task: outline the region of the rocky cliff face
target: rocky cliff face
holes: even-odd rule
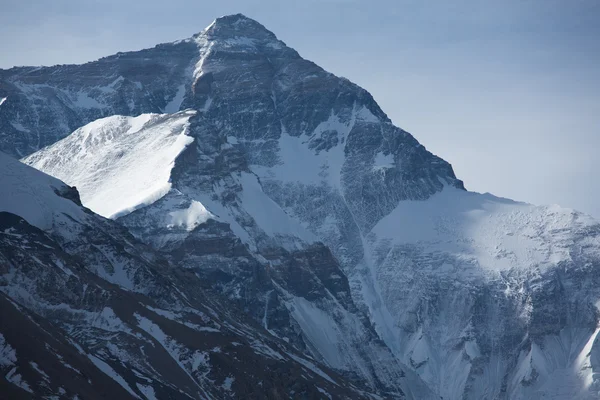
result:
[[[161,256],[135,239],[119,224],[96,215],[77,204],[77,192],[63,183],[0,153],[2,197],[0,201],[0,310],[0,349],[1,393],[12,398],[39,398],[43,397],[72,398],[183,398],[212,399],[249,397],[260,398],[354,398],[371,396],[261,328],[225,299],[205,289],[197,276],[187,270],[173,267]],[[31,204],[43,205],[36,209]]]
[[[124,116],[148,112],[164,114],[106,118],[92,122],[65,139],[26,158],[26,162],[82,189],[83,203],[103,214],[100,199],[111,199],[113,214],[132,234],[184,271],[201,277],[205,285],[225,296],[274,336],[336,370],[389,396],[429,397],[423,383],[438,396],[449,399],[514,398],[598,398],[598,284],[600,251],[599,224],[578,213],[556,207],[537,207],[466,191],[448,163],[431,154],[408,133],[394,126],[366,91],[302,58],[260,24],[239,14],[220,18],[192,39],[68,68],[83,81],[72,89],[102,101],[103,85],[151,72],[144,68],[123,76],[125,62],[161,65],[168,60],[173,68],[143,82],[135,104],[148,106],[123,111]],[[10,106],[11,97],[36,99],[21,88],[33,73],[55,93],[69,77],[52,69],[15,69],[1,72],[2,88],[9,87],[16,93],[0,92]],[[0,114],[1,127],[22,124],[15,116],[31,112],[26,100]],[[2,131],[2,144],[15,154],[25,154],[41,146],[33,143],[22,149],[10,143],[12,128]],[[108,62],[102,84],[84,78],[87,69]],[[83,124],[101,115],[63,103]],[[146,158],[159,154],[162,174],[143,166]],[[61,132],[59,121],[43,121],[45,132]],[[124,196],[125,188],[140,184],[134,192],[153,194],[145,197]],[[97,168],[100,153],[104,161],[101,174]],[[47,144],[58,137],[43,133]],[[115,125],[114,119],[130,121]]]

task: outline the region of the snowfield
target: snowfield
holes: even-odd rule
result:
[[[172,115],[144,114],[137,117],[113,116],[95,121],[79,129],[64,139],[36,154],[25,158],[24,162],[38,169],[43,170],[77,188],[81,194],[84,205],[100,215],[111,218],[126,214],[141,206],[149,204],[164,196],[170,189],[171,185],[169,181],[175,158],[194,140],[186,134],[189,118],[196,113],[192,111],[185,111]]]

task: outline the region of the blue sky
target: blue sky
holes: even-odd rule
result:
[[[594,0],[429,0],[362,1],[356,0],[253,1],[199,0],[142,1],[92,0],[0,0],[0,69],[16,65],[44,65],[85,62],[120,51],[134,50],[187,37],[203,29],[217,16],[240,12],[261,22],[302,55],[338,75],[345,76],[370,91],[383,109],[397,125],[409,131],[429,149],[452,163],[457,174],[469,189],[540,204],[556,203],[590,213],[600,218],[600,156],[600,18],[600,1]]]

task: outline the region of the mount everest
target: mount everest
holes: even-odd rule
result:
[[[2,274],[3,318],[18,318],[26,332],[45,331],[49,339],[21,362],[26,346],[9,330],[3,333],[3,386],[25,397],[31,392],[53,395],[95,393],[94,382],[107,381],[119,396],[146,398],[185,395],[195,398],[365,397],[471,399],[600,398],[600,351],[597,343],[600,291],[600,225],[583,214],[555,206],[539,207],[466,191],[448,163],[430,153],[410,134],[394,126],[367,91],[299,56],[259,23],[241,15],[223,16],[193,38],[137,52],[122,53],[80,66],[0,69],[0,150],[66,183],[60,182],[4,156],[1,178],[3,222]],[[62,382],[59,376],[43,378],[44,365],[67,354],[93,382]],[[247,378],[254,362],[272,375]],[[165,358],[176,367],[171,375],[159,368]],[[160,349],[156,359],[139,349]],[[85,300],[88,286],[95,300]]]

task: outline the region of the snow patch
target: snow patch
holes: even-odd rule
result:
[[[48,375],[40,368],[38,364],[32,361],[31,360],[30,364],[33,369],[40,374],[45,381],[49,382],[50,379]]]
[[[4,336],[0,332],[0,366],[5,367],[11,366],[15,364],[17,360],[16,353],[15,349],[5,340]]]
[[[74,107],[87,109],[94,108],[101,108],[104,106],[95,99],[91,97],[86,93],[81,91],[76,93],[74,97],[72,97],[72,102]]]
[[[164,110],[165,113],[175,113],[179,111],[182,104],[183,103],[186,90],[185,84],[181,84],[178,88],[174,96],[165,107]]]
[[[392,168],[394,165],[394,158],[392,153],[386,155],[382,152],[380,152],[376,154],[374,162],[373,169],[377,170],[381,169]]]
[[[227,377],[226,377],[222,385],[220,386],[226,391],[231,392],[232,388],[232,385],[236,378],[229,376]]]
[[[93,355],[88,354],[88,358],[93,362],[95,366],[105,374],[114,380],[135,398],[140,399],[140,398],[133,390],[125,380],[125,379],[118,374],[112,367],[102,360]]]
[[[192,200],[190,206],[186,209],[173,211],[168,213],[167,222],[167,228],[182,227],[188,231],[191,231],[204,222],[213,217],[199,201]]]
[[[145,396],[147,400],[157,400],[153,387],[149,385],[143,385],[139,383],[136,383],[137,388],[139,389],[141,393]]]
[[[9,382],[17,386],[30,393],[33,393],[33,391],[29,385],[23,378],[20,374],[16,373],[18,367],[14,367],[5,375],[5,379]]]

